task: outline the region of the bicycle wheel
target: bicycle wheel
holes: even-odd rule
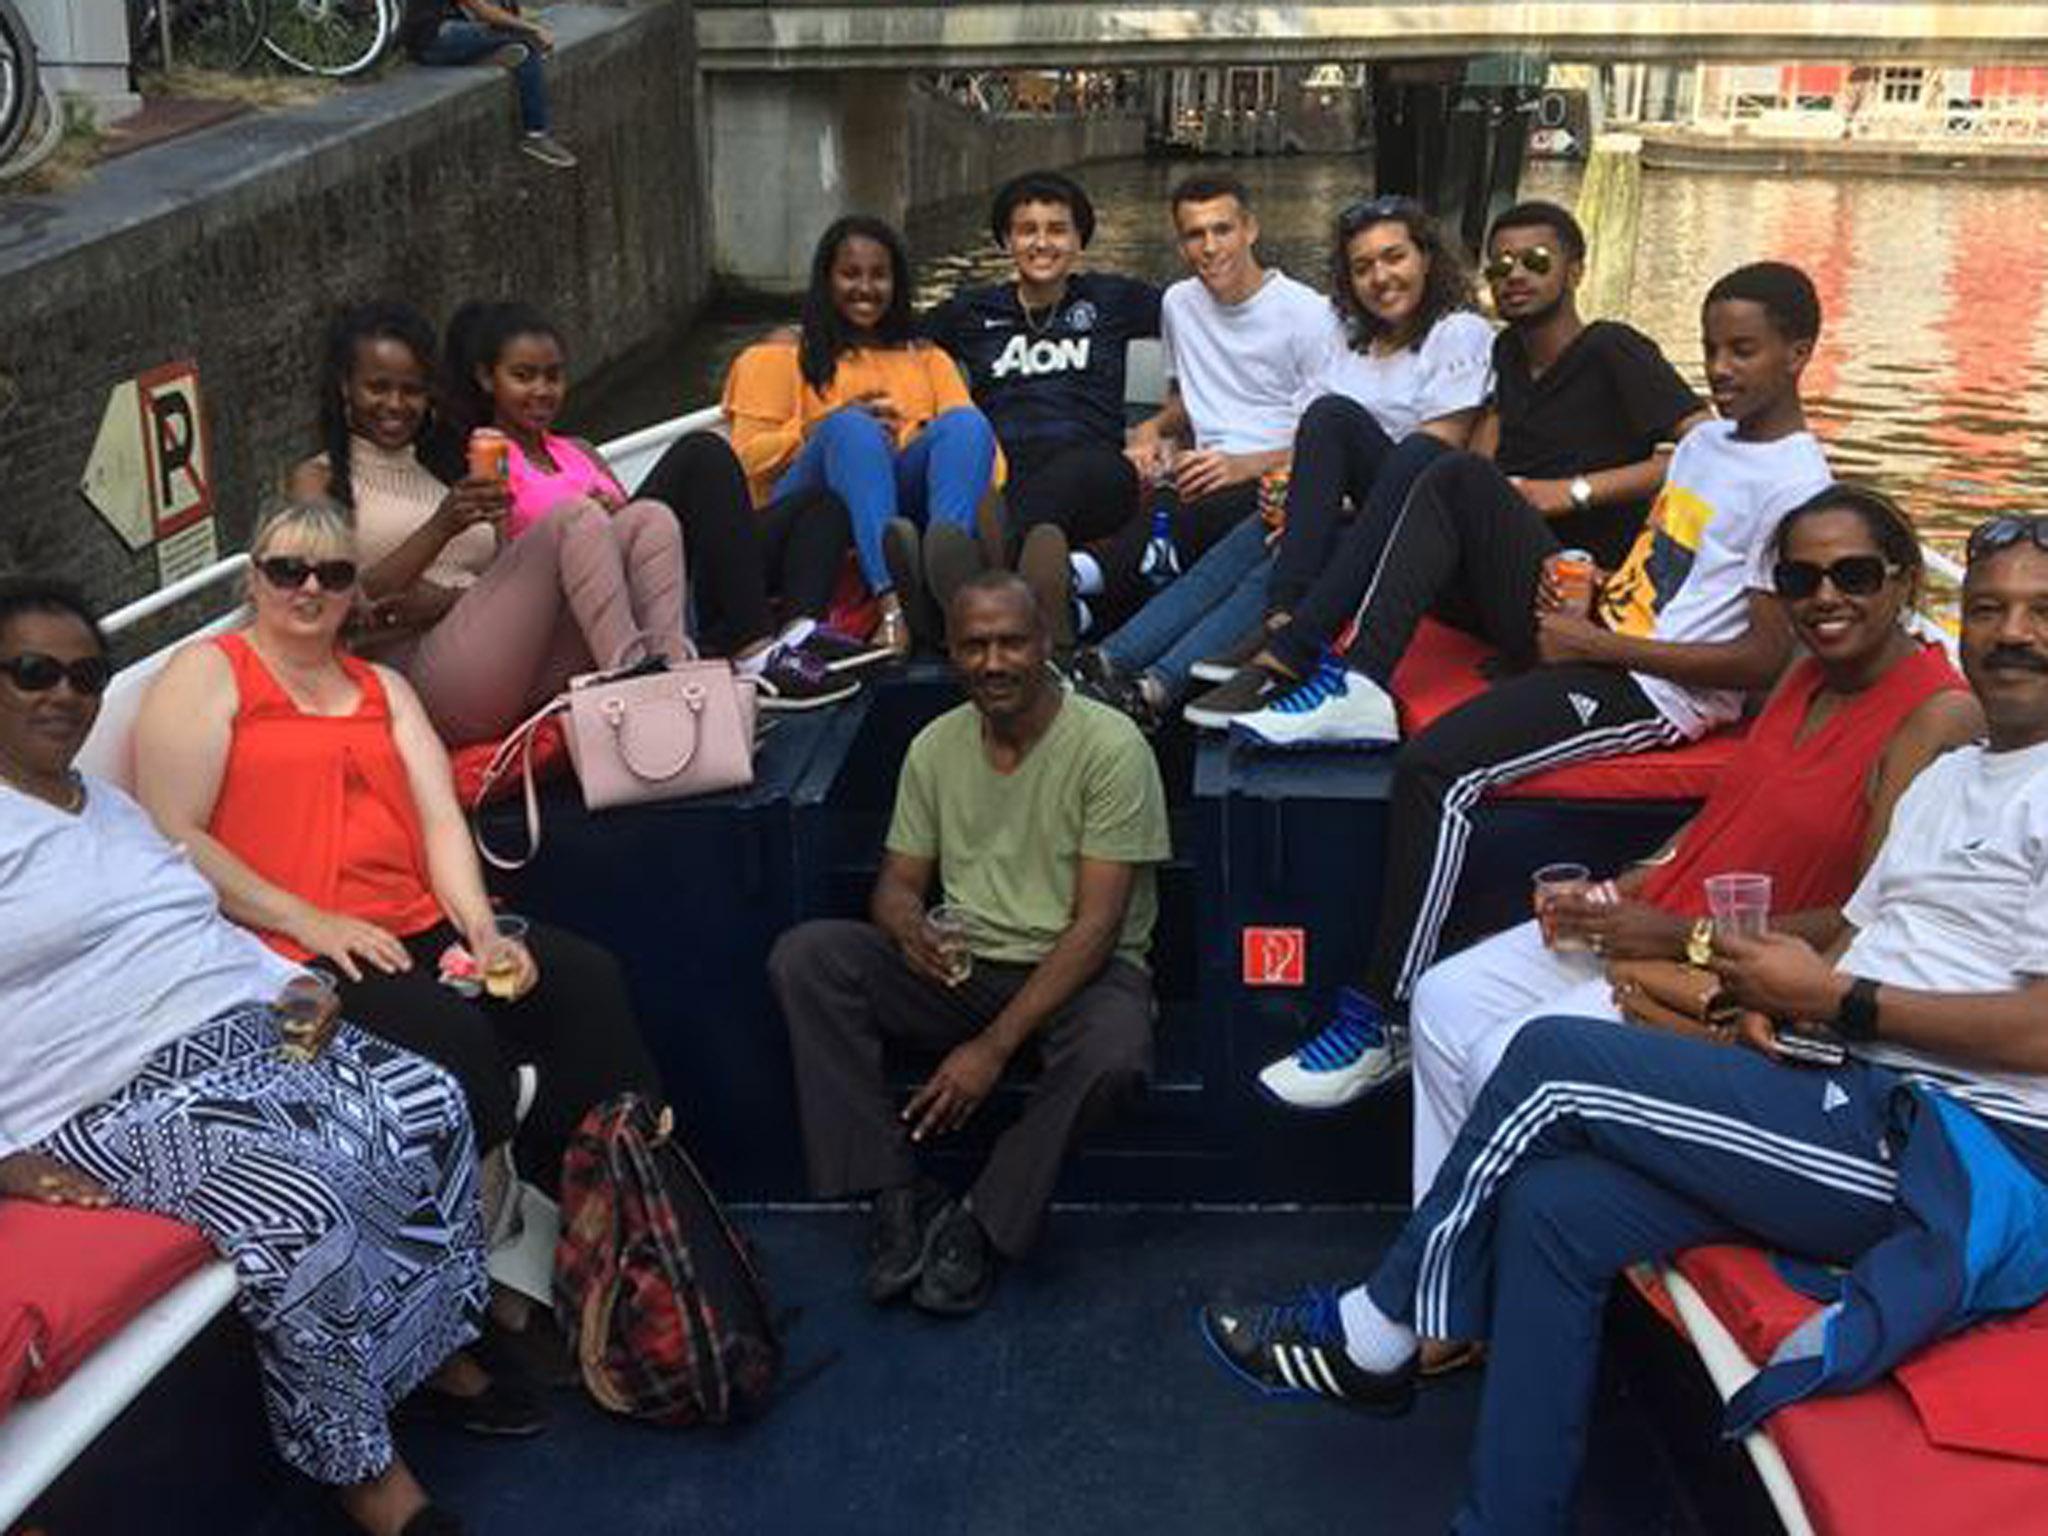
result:
[[[270,9],[269,0],[174,0],[172,19],[172,46],[175,63],[211,70],[236,72],[248,64],[263,42]]]
[[[263,41],[266,48],[281,61],[304,72],[330,76],[345,76],[364,70],[379,57],[391,33],[391,14],[381,0],[272,0]]]
[[[5,165],[26,133],[36,109],[40,92],[35,50],[25,25],[7,0],[0,0],[0,165]]]
[[[41,164],[57,147],[64,137],[65,124],[62,106],[47,81],[39,81],[38,99],[35,108],[28,116],[25,131],[8,157],[0,157],[0,182],[26,174]]]

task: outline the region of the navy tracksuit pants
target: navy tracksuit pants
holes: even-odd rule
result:
[[[1469,1492],[1452,1528],[1460,1536],[1527,1536],[1568,1530],[1598,1360],[1602,1312],[1611,1281],[1628,1265],[1710,1241],[1749,1236],[1786,1253],[1848,1263],[1891,1231],[1895,1179],[1883,1138],[1895,1072],[1854,1061],[1833,1069],[1775,1065],[1755,1053],[1601,1021],[1549,1017],[1526,1026],[1493,1073],[1429,1193],[1368,1283],[1375,1305],[1428,1337],[1491,1341]],[[2027,1166],[2048,1179],[2048,1132],[1986,1117]]]

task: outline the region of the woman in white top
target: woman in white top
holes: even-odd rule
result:
[[[459,1087],[439,1067],[328,1015],[311,1060],[284,1058],[273,1000],[299,969],[220,916],[212,886],[127,795],[72,769],[110,677],[102,638],[77,594],[57,583],[20,579],[0,583],[0,942],[0,1198],[148,1211],[196,1226],[237,1269],[239,1310],[254,1332],[273,1441],[289,1465],[334,1489],[342,1510],[372,1536],[445,1536],[461,1527],[428,1499],[392,1445],[388,1411],[407,1396],[491,1408],[495,1425],[538,1428],[538,1402],[459,1352],[474,1337],[487,1286],[472,1136]]]
[[[1264,631],[1279,630],[1298,614],[1305,633],[1336,633],[1349,615],[1318,611],[1334,601],[1354,601],[1378,561],[1413,480],[1436,456],[1466,446],[1490,390],[1493,328],[1473,310],[1473,287],[1462,260],[1421,205],[1404,197],[1382,197],[1351,205],[1334,222],[1332,301],[1345,323],[1349,348],[1335,360],[1325,379],[1329,392],[1305,410],[1295,438],[1284,525],[1267,591]],[[1236,715],[1261,706],[1283,670],[1251,663],[1188,706],[1188,719],[1221,729]],[[1230,661],[1270,660],[1256,631]],[[1339,566],[1356,582],[1326,579]]]

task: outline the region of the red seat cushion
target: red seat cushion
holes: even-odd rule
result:
[[[1600,759],[1538,774],[1494,791],[1500,798],[1643,801],[1704,799],[1722,770],[1739,749],[1744,728],[1737,724],[1676,748]],[[1494,653],[1474,636],[1425,618],[1392,679],[1404,737],[1412,737],[1446,713],[1483,692],[1489,685],[1479,666]]]
[[[484,783],[484,776],[502,743],[496,740],[451,748],[449,754],[458,802],[465,808],[476,808]],[[532,742],[532,762],[536,784],[544,783],[560,774],[567,761],[567,742],[559,718],[549,718],[536,729]],[[516,761],[494,782],[484,803],[495,802],[520,794],[523,781],[522,766]]]
[[[40,1316],[24,1302],[0,1303],[0,1416],[4,1416],[8,1408],[21,1393],[31,1372],[39,1362],[43,1330]]]
[[[196,1229],[159,1217],[132,1211],[88,1211],[8,1198],[0,1201],[0,1318],[24,1312],[40,1320],[42,1358],[27,1373],[21,1388],[29,1396],[52,1390],[98,1345],[113,1335],[143,1307],[216,1257],[214,1249]]]

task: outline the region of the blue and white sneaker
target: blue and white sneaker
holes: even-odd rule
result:
[[[1327,657],[1309,679],[1270,700],[1256,711],[1234,717],[1229,728],[1233,739],[1271,748],[1386,747],[1399,743],[1400,733],[1394,700],[1385,690],[1360,673],[1346,669]]]
[[[1276,1305],[1209,1304],[1201,1309],[1198,1321],[1206,1343],[1219,1362],[1265,1395],[1279,1397],[1325,1397],[1373,1414],[1398,1414],[1412,1406],[1417,1365],[1413,1355],[1402,1367],[1383,1373],[1364,1371],[1346,1351],[1337,1290],[1319,1287],[1307,1289],[1297,1299]]]
[[[1336,993],[1334,1018],[1316,1035],[1289,1055],[1270,1063],[1258,1075],[1258,1085],[1267,1096],[1288,1107],[1314,1111],[1336,1109],[1353,1102],[1404,1071],[1409,1055],[1405,1033],[1390,1026],[1380,1008],[1361,992],[1346,986]]]

